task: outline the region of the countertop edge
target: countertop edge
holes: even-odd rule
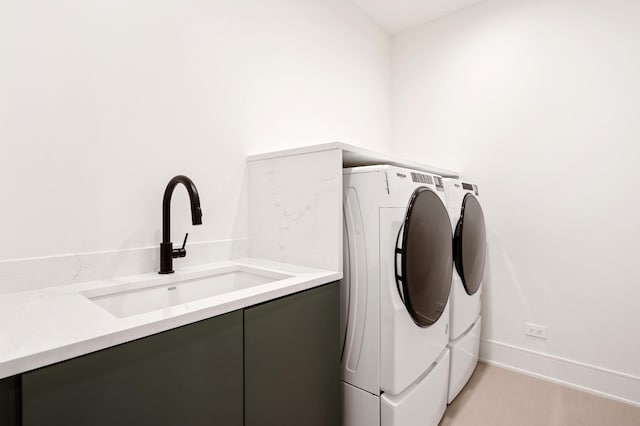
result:
[[[0,362],[0,379],[6,378],[77,357],[142,338],[245,308],[267,302],[336,281],[342,279],[342,272],[317,271],[310,277],[301,277],[291,284],[272,288],[263,292],[242,298],[231,299],[225,302],[146,323],[120,329],[90,338],[86,338],[70,344],[37,351]]]

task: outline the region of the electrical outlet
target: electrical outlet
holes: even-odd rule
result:
[[[531,336],[542,339],[546,339],[547,337],[547,327],[530,323],[525,323],[525,334]]]

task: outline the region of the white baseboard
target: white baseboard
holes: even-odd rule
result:
[[[583,363],[490,340],[482,340],[480,350],[480,360],[488,364],[504,368],[608,398],[640,407],[640,377]]]

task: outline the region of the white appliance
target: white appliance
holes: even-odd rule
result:
[[[452,249],[452,232],[446,207],[442,177],[421,172],[390,166],[366,166],[343,170],[344,202],[344,277],[342,283],[341,325],[343,344],[342,352],[343,426],[419,426],[437,425],[446,408],[449,362],[448,342],[449,316],[449,297],[453,272]]]
[[[452,402],[470,378],[478,362],[481,325],[481,294],[486,252],[486,232],[483,212],[479,200],[479,194],[477,185],[454,179],[444,178],[446,201],[454,234],[453,247],[453,255],[455,267],[450,299],[450,337],[449,347],[451,356],[449,379],[448,403]]]

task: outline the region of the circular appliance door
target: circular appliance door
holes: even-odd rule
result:
[[[470,295],[476,293],[481,284],[484,271],[486,252],[486,233],[485,222],[483,212],[478,200],[473,194],[467,194],[463,200],[460,218],[456,227],[453,246],[454,250],[454,259],[457,271],[461,279],[466,291]]]
[[[396,247],[396,280],[401,297],[414,322],[421,327],[426,327],[436,322],[440,317],[446,306],[451,286],[453,269],[452,252],[452,233],[447,210],[443,203],[436,193],[425,187],[420,187],[412,194],[403,223],[399,232]],[[398,259],[400,264],[398,269]]]

